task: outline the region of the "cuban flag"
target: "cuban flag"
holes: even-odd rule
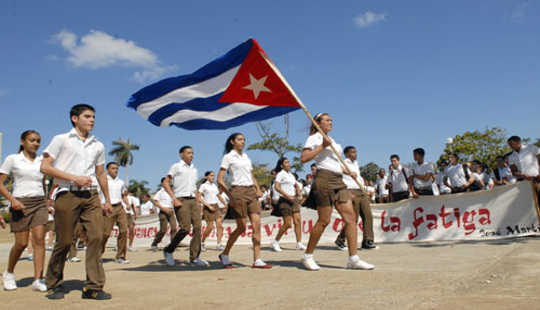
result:
[[[300,108],[299,101],[294,93],[275,65],[270,60],[264,51],[255,39],[249,39],[224,55],[191,74],[168,78],[146,87],[133,94],[128,101],[127,106],[134,109],[145,119],[157,126],[165,127],[174,125],[188,130],[209,129],[224,129],[244,124],[250,122],[259,121],[285,114]]]

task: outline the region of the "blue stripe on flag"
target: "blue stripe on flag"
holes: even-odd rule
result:
[[[291,112],[300,108],[296,107],[280,107],[272,106],[244,114],[236,118],[223,122],[206,119],[196,119],[180,123],[171,123],[170,126],[174,125],[178,127],[190,130],[207,129],[226,129],[232,127],[239,126],[249,122],[260,121],[281,115]]]
[[[254,42],[250,39],[231,50],[222,57],[218,58],[191,74],[164,79],[158,82],[148,86],[140,90],[131,96],[127,102],[127,106],[136,109],[140,104],[157,99],[158,98],[177,89],[199,83],[219,75],[241,64],[248,54]]]
[[[176,103],[172,102],[162,107],[155,111],[149,116],[148,121],[157,126],[160,126],[161,122],[168,117],[169,117],[182,110],[205,111],[214,111],[219,109],[225,107],[231,103],[218,102],[219,98],[223,95],[223,92],[213,96],[206,98],[199,98],[193,99],[183,103]]]

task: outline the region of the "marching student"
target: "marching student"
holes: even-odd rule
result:
[[[344,174],[343,176],[343,180],[351,194],[352,198],[352,202],[356,217],[355,226],[358,222],[359,217],[361,216],[363,228],[363,239],[361,245],[362,249],[370,250],[378,248],[374,244],[373,219],[369,196],[365,189],[364,181],[361,175],[357,159],[357,152],[355,146],[347,146],[344,150],[345,160],[344,160],[347,166],[352,175]],[[346,242],[345,228],[343,228],[334,243],[341,249],[346,249],[345,240]],[[363,188],[362,188],[354,181],[354,177]]]
[[[311,173],[312,176],[315,177],[317,172],[317,165],[314,163],[310,165]]]
[[[458,162],[459,158],[457,154],[454,153],[449,155],[450,164],[445,170],[444,183],[451,189],[452,193],[459,193],[468,191],[470,187],[475,181],[475,179],[470,170],[466,165],[463,165]]]
[[[138,214],[138,210],[140,206],[140,202],[138,198],[134,196],[134,194],[128,191],[128,201],[130,208],[125,210],[127,214],[128,230],[128,251],[135,251],[133,244],[135,236],[135,221]]]
[[[424,161],[425,154],[425,150],[422,148],[418,148],[413,150],[413,157],[415,161],[412,166],[412,172],[410,177],[409,175],[409,181],[410,189],[413,198],[417,198],[421,195],[433,195],[433,187],[432,189],[434,171],[432,164]]]
[[[408,174],[405,168],[400,165],[400,157],[396,154],[390,155],[391,164],[389,167],[389,174],[387,186],[391,193],[391,198],[392,202],[396,202],[401,200],[408,199],[410,195],[409,188],[409,183]]]
[[[220,192],[217,186],[214,182],[215,178],[215,173],[212,171],[207,171],[205,174],[206,181],[199,187],[199,192],[201,195],[201,201],[204,207],[203,212],[203,216],[207,224],[202,237],[202,250],[206,251],[205,241],[213,230],[215,221],[217,233],[217,245],[221,245],[223,234],[222,214],[219,205],[220,200],[219,199]]]
[[[388,177],[384,168],[379,169],[379,177],[376,181],[375,187],[378,195],[377,202],[380,203],[386,203],[390,202],[389,191],[386,185],[388,182]]]
[[[444,179],[445,175],[445,171],[448,165],[448,163],[444,160],[440,162],[440,164],[439,173],[437,174],[436,179],[435,181],[438,187],[440,195],[449,194],[451,193],[451,189],[445,184]]]
[[[94,128],[95,120],[95,110],[91,105],[82,104],[73,106],[70,112],[70,117],[73,128],[69,132],[55,136],[49,145],[44,151],[44,158],[41,165],[41,170],[44,174],[54,177],[54,182],[59,188],[56,198],[55,207],[55,219],[56,241],[48,266],[46,281],[50,293],[46,296],[50,299],[64,299],[65,290],[63,286],[63,272],[67,254],[71,245],[74,228],[79,218],[88,238],[88,242],[86,254],[86,279],[83,289],[82,298],[99,300],[112,299],[111,295],[102,291],[106,280],[101,258],[104,227],[103,212],[108,215],[112,210],[108,188],[107,177],[104,167],[105,161],[105,147],[89,132]],[[105,204],[101,205],[97,188],[98,183],[105,197]]]
[[[234,133],[227,138],[225,145],[225,150],[218,175],[218,185],[230,198],[229,212],[236,222],[236,228],[230,235],[225,248],[222,253],[218,256],[222,264],[227,268],[232,268],[229,258],[230,251],[240,235],[246,231],[248,216],[253,228],[252,238],[254,262],[252,268],[268,269],[272,268],[260,258],[261,240],[261,218],[260,220],[261,209],[257,199],[262,196],[258,183],[252,173],[253,169],[251,161],[248,156],[244,151],[245,139],[241,133]],[[228,172],[230,177],[231,189],[227,187],[224,178],[226,172]]]
[[[342,147],[329,137],[325,137],[312,125],[310,129],[310,135],[307,139],[301,155],[301,160],[303,164],[314,159],[316,165],[317,171],[311,190],[312,201],[316,206],[318,214],[318,219],[311,232],[308,245],[302,260],[303,265],[309,270],[319,270],[320,268],[314,260],[313,253],[319,241],[322,234],[330,222],[333,206],[337,209],[345,223],[345,232],[348,244],[349,256],[347,268],[356,269],[374,269],[374,266],[363,261],[357,256],[357,227],[355,224],[355,216],[350,194],[342,180],[344,171],[350,174],[347,168],[342,166],[337,156],[331,151],[330,144],[340,153]],[[320,113],[316,115],[315,120],[326,135],[332,130],[332,120],[328,113]]]
[[[507,165],[504,156],[500,155],[496,157],[496,162],[497,166],[492,172],[491,177],[495,185],[505,185],[512,184],[516,183],[516,179],[513,175],[512,172],[508,166]]]
[[[520,137],[516,136],[512,136],[506,141],[512,150],[512,152],[508,157],[508,161],[513,175],[519,180],[528,180],[534,183],[536,187],[537,196],[540,197],[540,169],[539,165],[540,157],[540,148],[533,144],[523,145]]]
[[[103,252],[105,252],[107,242],[112,232],[114,225],[116,224],[118,228],[117,247],[115,262],[119,264],[129,264],[129,260],[126,259],[127,253],[127,239],[128,230],[127,215],[122,204],[130,205],[127,199],[127,188],[122,180],[118,176],[119,163],[114,162],[110,162],[106,165],[108,186],[112,211],[109,215],[104,215],[104,227],[103,248]],[[102,204],[105,200],[103,195],[100,190],[100,193]]]
[[[209,266],[209,263],[199,257],[201,250],[201,218],[200,195],[197,191],[198,172],[192,161],[194,156],[194,152],[192,146],[182,146],[179,151],[181,159],[180,161],[172,165],[162,185],[165,190],[172,198],[175,211],[180,227],[176,234],[172,237],[169,245],[164,248],[163,252],[167,265],[174,266],[175,262],[173,255],[174,251],[180,243],[189,233],[193,226],[192,237],[190,244],[190,262],[195,265],[205,267]]]
[[[305,250],[306,248],[302,243],[300,210],[299,199],[301,196],[301,191],[297,184],[295,176],[290,172],[291,168],[290,162],[287,158],[283,157],[278,160],[275,170],[278,172],[274,183],[276,191],[281,195],[278,201],[278,207],[283,218],[283,224],[280,228],[275,238],[272,243],[273,250],[277,252],[282,252],[279,243],[283,235],[291,227],[294,222],[294,229],[296,240],[296,250]]]
[[[170,227],[170,236],[174,236],[177,231],[177,220],[174,212],[173,203],[171,197],[164,188],[163,184],[166,180],[166,178],[161,178],[161,188],[154,195],[152,201],[155,206],[160,210],[158,215],[160,223],[160,230],[156,235],[151,245],[151,249],[157,249],[158,245],[166,234],[169,227]]]
[[[140,216],[148,216],[152,214],[155,214],[156,212],[154,204],[151,200],[151,199],[150,195],[146,193],[147,194],[143,194],[142,199],[142,204],[140,204],[139,211]]]
[[[22,253],[28,245],[31,231],[31,240],[34,252],[33,262],[34,266],[34,280],[31,287],[35,291],[46,292],[47,288],[43,279],[43,273],[45,254],[45,226],[48,221],[48,212],[46,195],[47,191],[44,175],[39,171],[43,156],[38,156],[37,152],[41,144],[41,138],[38,132],[30,129],[21,134],[19,153],[7,156],[0,169],[0,194],[10,202],[10,221],[11,231],[15,236],[15,242],[10,251],[7,269],[3,274],[3,288],[8,291],[17,289],[16,278],[14,271],[16,265]],[[8,175],[13,175],[13,191],[11,194],[4,185]]]

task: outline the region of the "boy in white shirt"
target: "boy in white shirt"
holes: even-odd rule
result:
[[[389,173],[387,186],[391,193],[391,198],[392,202],[396,202],[401,200],[408,199],[410,194],[409,190],[408,179],[408,173],[405,168],[400,165],[400,158],[396,153],[390,156],[391,164],[389,167]]]
[[[151,245],[151,249],[157,249],[157,245],[161,242],[167,231],[170,225],[171,237],[177,232],[177,220],[174,211],[172,199],[163,187],[163,185],[165,178],[161,179],[162,188],[156,193],[151,201],[159,210],[160,231],[156,235]]]
[[[384,168],[381,168],[378,173],[379,177],[376,181],[375,187],[378,195],[377,200],[378,203],[387,203],[390,201],[389,192],[388,187],[387,189],[386,185],[388,182],[388,177]]]
[[[413,163],[411,176],[409,178],[410,190],[412,194],[413,198],[417,198],[421,195],[433,195],[432,182],[434,172],[433,165],[424,161],[425,152],[423,148],[418,148],[413,151],[413,156],[416,163]]]
[[[513,174],[519,181],[525,179],[534,183],[536,187],[537,195],[540,196],[540,169],[539,165],[540,157],[540,148],[533,144],[523,145],[519,136],[511,136],[507,142],[513,151],[508,158],[509,164]]]
[[[505,185],[512,184],[516,183],[516,179],[513,175],[511,170],[510,169],[506,164],[504,156],[499,156],[496,157],[496,160],[497,166],[492,172],[491,177],[495,185]]]
[[[470,186],[476,181],[470,170],[466,165],[463,165],[458,162],[459,158],[457,154],[454,153],[449,156],[450,161],[450,165],[445,169],[444,183],[452,190],[452,193],[459,193],[469,191]]]

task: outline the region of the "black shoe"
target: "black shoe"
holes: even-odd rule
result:
[[[45,297],[51,300],[55,300],[64,299],[65,291],[63,287],[61,285],[54,288],[48,290],[48,294]]]
[[[362,241],[362,249],[370,250],[377,249],[377,247],[372,240]]]
[[[82,299],[86,299],[103,300],[108,300],[112,298],[112,295],[101,290],[95,290],[84,288],[83,287],[82,298]]]
[[[344,241],[343,240],[338,238],[338,239],[334,240],[336,241],[334,242],[337,247],[341,250],[343,250],[347,248],[347,247]]]

